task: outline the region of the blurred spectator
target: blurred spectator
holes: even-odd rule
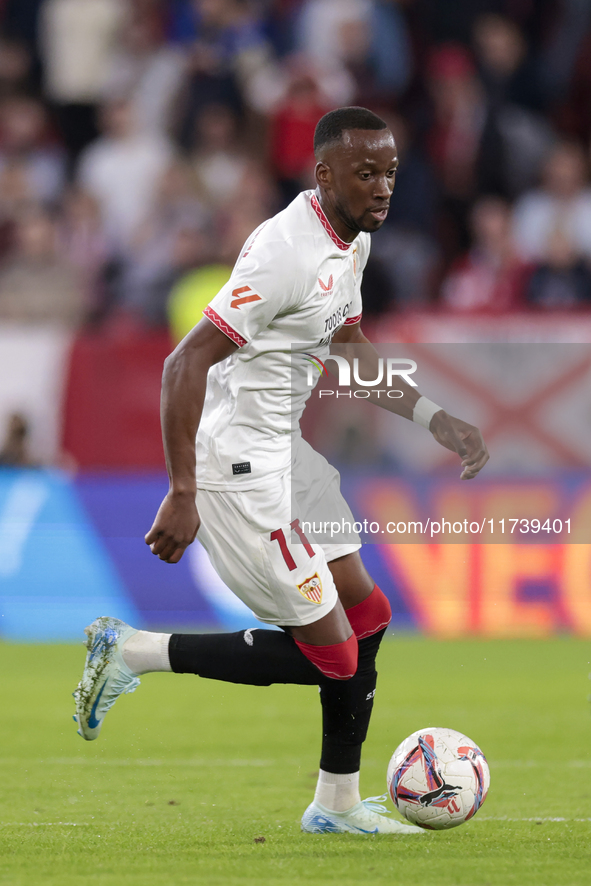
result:
[[[487,14],[476,20],[474,39],[481,77],[486,95],[487,110],[479,157],[479,188],[481,192],[496,193],[509,197],[517,194],[534,184],[552,143],[552,132],[540,112],[545,102],[538,72],[538,66],[528,52],[524,37],[515,23],[503,16]]]
[[[409,84],[413,71],[412,46],[406,22],[402,13],[405,4],[404,0],[374,0],[372,5],[371,26],[372,37],[370,51],[369,64],[373,73],[376,94],[381,98],[400,96]]]
[[[201,294],[206,269],[233,265],[245,240],[257,226],[313,182],[313,132],[318,119],[332,107],[356,103],[375,108],[390,124],[398,144],[400,164],[387,222],[372,239],[372,256],[364,277],[365,308],[375,313],[429,304],[447,267],[443,304],[455,310],[495,310],[516,305],[591,305],[585,293],[591,252],[591,199],[586,156],[568,137],[591,139],[591,3],[581,0],[288,0],[0,0],[0,266],[3,276],[15,263],[41,267],[23,247],[23,226],[52,228],[55,247],[43,260],[70,269],[93,319],[130,316],[150,324],[166,322],[166,301],[179,280],[191,279]],[[526,261],[534,267],[525,298],[522,293]],[[180,164],[167,132],[172,131],[186,159]],[[512,245],[507,202],[516,200]],[[56,215],[49,219],[39,205],[50,206]]]
[[[426,67],[427,85],[432,104],[431,124],[426,136],[426,146],[441,191],[441,213],[439,219],[439,236],[445,257],[452,258],[467,247],[469,240],[467,218],[470,206],[477,193],[477,160],[486,111],[483,89],[470,53],[461,45],[447,44],[432,50]]]
[[[265,23],[265,31],[278,58],[285,58],[296,51],[296,41],[295,26],[300,5],[302,0],[279,0],[275,2],[266,4]]]
[[[412,70],[412,56],[410,40],[405,19],[396,0],[305,0],[301,10],[297,29],[299,49],[329,69],[348,68],[354,75],[358,85],[359,101],[392,99],[401,94],[409,83]]]
[[[261,18],[256,13],[256,5],[246,0],[194,0],[194,5],[197,15],[197,43],[195,48],[201,51],[199,63],[206,67],[233,68],[244,73],[251,63],[251,59],[267,49]]]
[[[140,227],[123,263],[117,285],[119,289],[117,303],[122,310],[151,325],[162,325],[167,322],[166,305],[172,286],[182,274],[207,260],[212,248],[207,228],[209,216],[197,195],[191,170],[178,162],[166,170],[160,178],[153,209]]]
[[[570,142],[563,142],[554,149],[545,166],[541,188],[527,193],[516,203],[514,217],[516,242],[521,254],[527,259],[544,261],[552,238],[558,230],[578,254],[591,259],[591,189],[588,183],[588,168],[586,156],[580,145]]]
[[[248,80],[268,61],[269,47],[264,36],[262,25],[248,0],[194,0],[196,41],[189,47],[189,74],[180,98],[180,119],[179,138],[185,148],[191,144],[194,118],[206,106],[212,103],[226,105],[238,113],[242,111],[244,91],[248,91]]]
[[[382,228],[373,235],[371,257],[380,261],[387,286],[389,307],[395,303],[397,308],[415,307],[427,304],[431,299],[435,275],[440,258],[438,246],[433,236],[438,202],[438,188],[431,169],[420,149],[411,135],[407,122],[400,116],[382,114],[395,136],[399,163],[394,190],[392,194],[388,216]]]
[[[70,265],[78,270],[83,285],[87,295],[90,315],[100,314],[105,297],[103,273],[109,256],[106,240],[103,233],[99,207],[96,201],[91,195],[76,187],[71,187],[66,193],[63,202],[62,211],[58,226],[58,238],[59,252]]]
[[[489,0],[414,0],[422,40],[431,45],[451,42],[469,44],[473,31],[474,22],[477,16],[502,4]]]
[[[339,67],[345,65],[350,59],[368,51],[370,40],[369,22],[372,4],[370,0],[303,0],[297,26],[297,38],[300,51],[304,52],[314,59],[320,60],[328,67]]]
[[[27,439],[29,433],[28,424],[25,418],[19,413],[13,413],[8,417],[6,433],[4,440],[0,446],[0,467],[22,467],[29,466],[33,464],[29,456]]]
[[[54,324],[64,326],[76,326],[83,318],[85,311],[85,298],[80,279],[74,268],[58,256],[56,222],[47,212],[39,208],[28,210],[18,221],[15,233],[15,246],[13,254],[0,266],[0,319],[35,324]]]
[[[585,37],[589,35],[589,28],[591,21],[591,5],[585,0],[562,0],[556,11],[556,20],[546,42],[543,53],[543,63],[541,67],[541,75],[549,97],[555,100],[565,99],[571,79],[576,71],[577,59],[585,45]]]
[[[278,207],[278,197],[274,182],[266,168],[255,161],[251,160],[234,194],[233,198],[219,216],[217,236],[219,245],[216,258],[225,263],[234,265],[246,240],[257,227],[275,213]]]
[[[32,64],[30,52],[24,44],[16,40],[0,38],[0,99],[17,94],[23,94],[32,89],[31,78],[31,70]]]
[[[390,208],[384,227],[393,226],[419,231],[428,234],[433,234],[436,228],[435,220],[438,208],[438,184],[424,151],[408,121],[400,115],[396,115],[386,112],[381,114],[388,124],[395,138],[399,165],[396,174],[395,187],[390,200]]]
[[[303,189],[313,186],[313,172],[315,165],[313,146],[314,131],[318,120],[330,109],[315,77],[302,71],[298,74],[294,69],[294,75],[284,99],[271,116],[269,138],[269,149],[272,166],[277,176],[285,205],[289,202]]]
[[[152,208],[160,177],[171,162],[173,155],[172,147],[165,137],[154,134],[143,133],[138,130],[131,102],[126,101],[116,101],[104,106],[101,117],[103,135],[85,149],[80,159],[78,179],[81,186],[96,198],[99,205],[109,246],[115,254],[122,254],[129,248],[141,222],[147,217]]]
[[[554,114],[558,126],[564,134],[586,142],[591,136],[591,32],[587,31],[582,37],[581,48],[574,67],[572,78],[567,85],[567,93],[564,101],[555,107]]]
[[[344,68],[328,68],[321,61],[304,54],[295,54],[280,61],[269,58],[252,73],[244,87],[245,100],[250,108],[260,114],[274,114],[280,112],[285,105],[290,103],[294,88],[298,91],[303,80],[312,80],[317,93],[317,99],[325,109],[351,104],[357,88],[353,76]]]
[[[4,0],[2,27],[3,34],[25,46],[30,54],[33,65],[33,75],[36,83],[39,78],[39,59],[38,55],[39,21],[41,10],[47,0]]]
[[[38,100],[32,98],[15,96],[5,99],[0,105],[0,180],[9,169],[18,169],[23,181],[24,197],[36,202],[52,202],[58,200],[61,195],[65,180],[66,157],[63,150],[48,138],[47,119],[45,110]]]
[[[243,53],[258,49],[266,44],[262,19],[259,13],[260,3],[252,3],[248,0],[176,0],[169,11],[174,41],[187,44],[196,41],[196,47],[207,51],[207,59],[203,56],[202,63],[212,66],[222,66],[231,67],[237,63]]]
[[[535,268],[527,289],[526,299],[529,304],[538,308],[566,310],[577,308],[589,308],[591,304],[591,270],[586,262],[582,260],[573,247],[571,242],[557,229],[548,241],[546,259]]]
[[[508,103],[532,109],[539,110],[543,108],[545,99],[540,83],[538,67],[528,51],[528,47],[524,36],[516,23],[507,17],[494,14],[484,14],[476,20],[474,28],[474,43],[481,77],[487,93],[492,102],[498,104]]]
[[[473,245],[469,252],[454,264],[442,287],[442,299],[445,306],[455,311],[476,311],[499,312],[514,310],[522,305],[525,286],[530,269],[517,255],[511,234],[511,208],[498,197],[483,197],[476,204],[471,214]]]
[[[98,103],[103,99],[104,89],[119,31],[124,19],[126,4],[119,0],[44,0],[40,18],[41,51],[44,71],[44,91],[49,100],[54,103],[61,133],[71,155],[75,157],[97,135],[95,113]]]
[[[240,141],[237,118],[231,109],[225,105],[211,104],[202,109],[196,120],[195,131],[195,149],[190,161],[201,193],[209,205],[219,210],[232,198],[246,171],[248,160]]]
[[[30,194],[26,173],[21,165],[8,163],[4,167],[0,174],[0,258],[4,257],[8,249],[13,245],[15,220],[18,216],[30,203]]]
[[[103,93],[105,99],[126,98],[131,101],[139,129],[150,132],[165,132],[171,122],[171,104],[180,87],[185,70],[185,54],[182,49],[165,43],[156,6],[146,7],[142,5],[134,7],[132,14],[122,27],[120,47],[115,53],[108,70]]]
[[[440,176],[445,192],[453,198],[469,199],[475,191],[475,164],[485,115],[484,94],[470,54],[462,46],[449,44],[438,48],[432,52],[427,69],[429,91],[433,102],[434,121],[428,140],[431,157]]]

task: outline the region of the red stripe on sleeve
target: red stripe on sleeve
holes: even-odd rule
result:
[[[361,314],[357,315],[357,316],[346,319],[344,324],[345,326],[352,325],[359,323],[361,320],[362,316]]]
[[[244,338],[223,319],[211,306],[207,306],[203,312],[206,317],[231,340],[240,347],[242,347],[248,344],[247,340]]]

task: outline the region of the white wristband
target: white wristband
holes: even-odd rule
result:
[[[412,420],[426,428],[429,429],[431,420],[433,416],[436,412],[441,411],[442,408],[422,395],[417,401],[414,407]]]

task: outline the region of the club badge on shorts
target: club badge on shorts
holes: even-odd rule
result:
[[[322,600],[322,584],[320,578],[316,572],[314,575],[308,578],[307,577],[303,583],[297,585],[299,591],[309,601],[316,604],[320,604]]]

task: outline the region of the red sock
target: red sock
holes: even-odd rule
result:
[[[353,677],[357,671],[358,657],[358,642],[354,632],[346,641],[337,644],[321,646],[306,644],[295,640],[298,647],[303,654],[327,677],[338,680],[347,680]]]
[[[386,627],[390,622],[392,614],[388,599],[376,584],[368,597],[358,604],[346,610],[346,614],[358,640],[362,639],[376,633]]]

